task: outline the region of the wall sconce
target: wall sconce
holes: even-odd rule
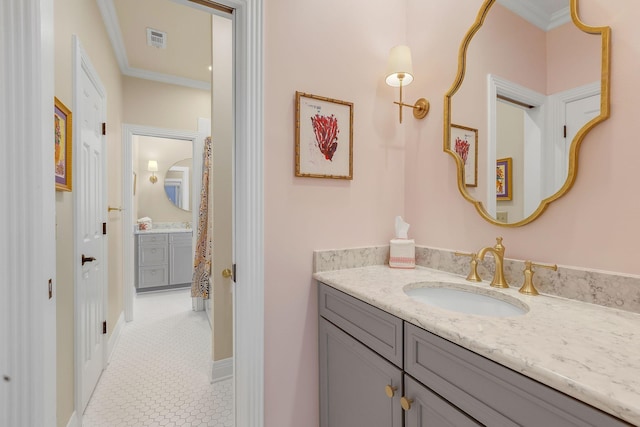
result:
[[[158,166],[157,161],[153,160],[149,160],[148,163],[148,171],[152,172],[152,174],[149,178],[150,182],[154,184],[158,181],[157,175],[156,177],[154,173],[158,171]]]
[[[416,119],[423,119],[427,114],[429,110],[429,102],[424,98],[418,99],[414,105],[407,104],[403,103],[402,94],[403,86],[409,85],[413,80],[413,75],[411,53],[408,46],[399,45],[392,48],[389,55],[386,77],[386,83],[390,86],[395,87],[399,87],[399,93],[400,97],[399,101],[394,101],[394,103],[399,105],[399,120],[402,124],[402,110],[403,106],[410,107],[413,109],[413,114]]]

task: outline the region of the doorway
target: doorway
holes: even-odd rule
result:
[[[26,37],[9,37],[3,42],[14,70],[5,76],[3,83],[12,87],[7,103],[16,111],[33,111],[33,117],[19,118],[6,129],[8,136],[18,134],[29,143],[4,161],[17,167],[6,169],[30,183],[37,182],[32,193],[26,192],[20,210],[11,211],[14,225],[22,237],[24,249],[13,247],[8,260],[15,263],[19,271],[31,271],[28,282],[34,285],[11,294],[6,305],[19,308],[7,313],[13,323],[24,325],[23,333],[10,335],[10,342],[19,358],[11,367],[18,366],[25,375],[12,379],[11,411],[4,412],[14,424],[36,424],[47,427],[56,425],[55,412],[56,393],[55,362],[55,299],[33,298],[42,285],[46,291],[47,278],[55,276],[55,265],[51,256],[54,246],[54,220],[51,214],[27,215],[23,214],[54,212],[55,208],[53,189],[47,187],[52,166],[40,172],[19,167],[24,164],[31,164],[35,158],[44,165],[51,164],[54,150],[45,143],[53,138],[52,117],[49,104],[54,95],[52,35],[54,16],[53,0],[13,0],[0,3],[12,30],[8,34],[22,34]],[[264,237],[263,178],[264,168],[262,19],[263,3],[255,0],[220,0],[224,4],[235,9],[237,65],[243,78],[237,81],[234,90],[236,94],[237,140],[234,175],[243,177],[236,185],[237,223],[236,244],[236,260],[242,274],[238,276],[235,297],[234,323],[236,328],[235,353],[236,426],[241,427],[263,426],[264,416],[263,395],[264,373],[264,335],[262,326],[264,315]],[[44,260],[36,265],[28,262],[34,257]],[[22,55],[27,50],[34,55]],[[16,281],[16,290],[22,282]]]

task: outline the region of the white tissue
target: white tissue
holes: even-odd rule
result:
[[[396,216],[395,221],[395,237],[399,239],[407,239],[408,237],[408,230],[410,226],[411,225],[407,223],[403,220],[401,216]]]

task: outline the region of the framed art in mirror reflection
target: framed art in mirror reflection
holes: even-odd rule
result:
[[[478,130],[473,128],[454,124],[451,124],[450,135],[450,144],[451,148],[461,160],[464,166],[465,185],[468,187],[477,187],[478,137]]]

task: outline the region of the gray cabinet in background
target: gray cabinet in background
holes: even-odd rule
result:
[[[192,252],[192,232],[182,232],[137,234],[136,245],[136,265],[135,284],[138,292],[168,288],[190,286],[192,278],[193,265]]]

